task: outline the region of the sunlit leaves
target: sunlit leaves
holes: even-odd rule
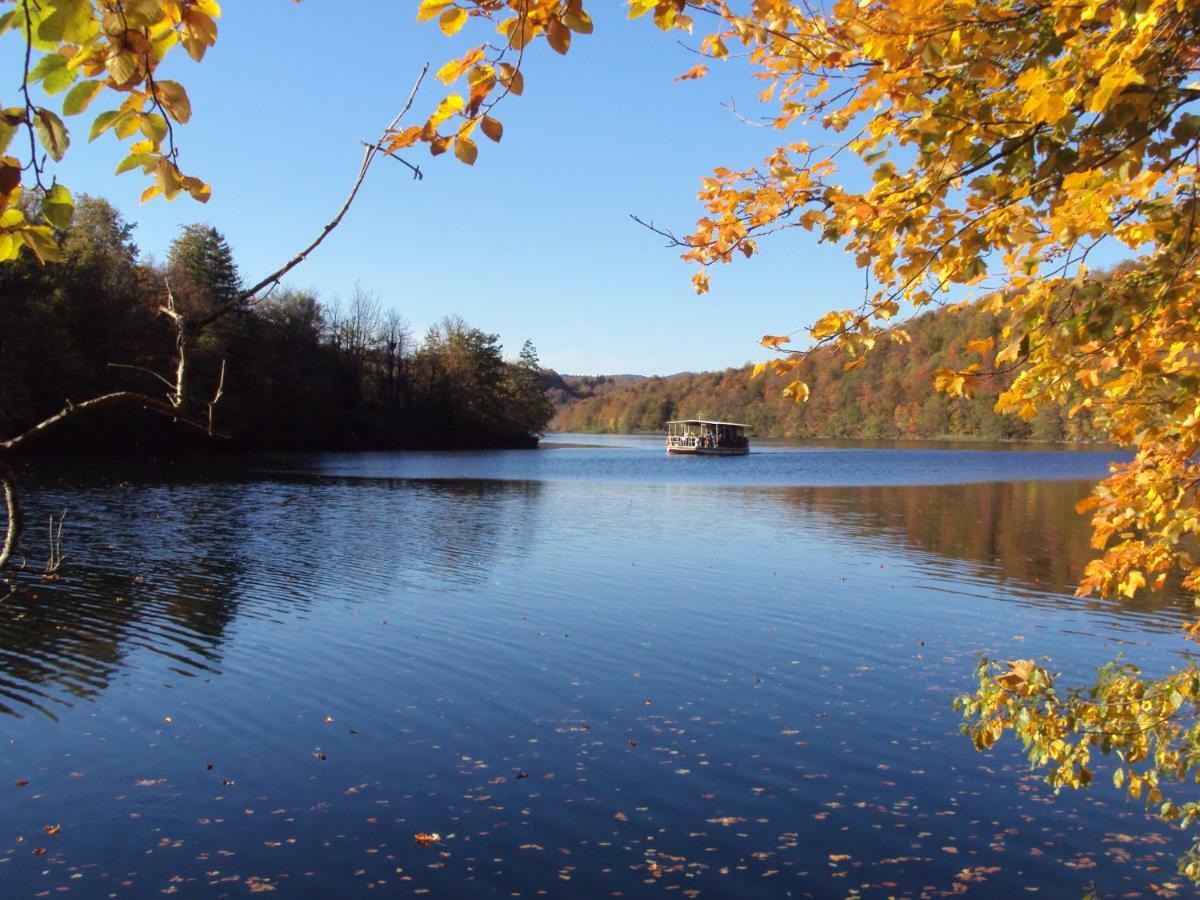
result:
[[[62,116],[82,115],[102,93],[122,97],[119,107],[99,113],[89,124],[90,141],[110,131],[122,142],[139,135],[151,144],[130,152],[136,163],[124,162],[120,171],[138,168],[156,181],[144,196],[174,196],[184,191],[203,202],[212,190],[201,180],[180,172],[171,123],[186,124],[193,114],[186,90],[179,81],[155,79],[157,68],[175,47],[180,46],[196,61],[216,42],[220,5],[214,0],[124,0],[120,4],[82,0],[40,0],[36,3],[19,3],[0,20],[0,35],[29,43],[31,62],[25,74],[25,86],[38,85],[49,96],[63,95]],[[5,110],[0,120],[0,140],[10,146],[13,127],[32,130],[39,149],[19,165],[32,185],[54,197],[56,186],[45,170],[48,161],[61,163],[70,147],[70,136],[57,111],[33,105],[26,97],[26,106]],[[50,228],[43,232],[31,231],[19,241],[40,259],[51,260],[56,254],[45,245]],[[51,202],[48,217],[64,217],[64,205]]]
[[[503,134],[503,126],[501,122],[489,116],[484,115],[480,123],[480,129],[489,139],[495,142],[499,142],[502,138]]]
[[[55,228],[62,230],[69,226],[74,209],[74,200],[69,190],[60,184],[56,184],[41,201],[40,210],[46,222]]]
[[[178,123],[185,124],[191,119],[191,105],[185,89],[182,85],[174,81],[156,81],[154,86],[155,90],[154,95],[167,113]]]
[[[443,33],[449,36],[457,33],[466,23],[468,17],[466,10],[458,7],[451,7],[443,12],[439,18],[439,25]]]
[[[63,108],[64,114],[69,116],[83,113],[103,88],[104,82],[97,80],[88,80],[76,84],[67,95],[64,101]]]
[[[43,108],[39,108],[34,111],[35,130],[39,141],[46,152],[54,161],[61,161],[65,154],[69,145],[69,138],[66,127],[58,116],[49,110]]]
[[[499,67],[499,75],[500,81],[507,91],[515,95],[519,95],[523,94],[524,88],[524,81],[523,74],[511,64],[507,63],[502,63]]]
[[[468,165],[473,165],[477,159],[478,153],[478,149],[476,145],[469,137],[459,136],[454,141],[454,154],[457,159]]]

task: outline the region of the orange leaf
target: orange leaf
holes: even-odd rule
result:
[[[702,78],[707,74],[709,70],[707,66],[703,64],[697,64],[679,76],[674,79],[676,83],[688,80],[697,80]]]

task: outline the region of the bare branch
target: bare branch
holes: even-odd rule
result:
[[[308,257],[338,226],[354,202],[374,159],[383,151],[381,146],[387,135],[393,131],[403,116],[410,110],[430,66],[427,62],[422,68],[404,105],[374,144],[367,145],[358,174],[350,192],[339,211],[325,226],[313,241],[283,265],[194,324],[198,332],[233,309],[250,301],[263,289],[276,283]]]
[[[4,568],[19,544],[23,531],[24,520],[17,493],[15,476],[10,466],[0,459],[0,487],[3,491],[5,503],[7,523],[4,541],[0,548],[0,569]]]

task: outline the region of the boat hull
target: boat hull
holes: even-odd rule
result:
[[[729,456],[748,455],[749,448],[733,448],[723,447],[713,448],[679,447],[672,446],[667,448],[668,454],[711,456]]]

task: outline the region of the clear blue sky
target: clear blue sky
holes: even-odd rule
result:
[[[400,164],[380,158],[347,221],[288,282],[328,297],[349,295],[356,282],[407,317],[418,336],[442,315],[455,314],[500,337],[511,356],[531,337],[546,365],[564,372],[659,374],[734,366],[766,357],[757,338],[799,329],[824,310],[861,300],[862,276],[842,251],[798,231],[765,243],[763,257],[713,270],[712,293],[697,298],[690,288],[691,269],[657,236],[630,222],[630,212],[685,233],[700,211],[694,199],[700,178],[717,165],[749,166],[782,141],[819,136],[746,126],[720,105],[732,97],[745,115],[757,114],[757,88],[740,61],[714,65],[707,80],[674,83],[698,59],[647,21],[627,22],[619,5],[596,4],[596,34],[577,38],[566,59],[541,44],[527,58],[525,96],[506,100],[497,111],[506,128],[500,146],[481,139],[480,157],[473,169],[418,147],[410,157],[425,169],[425,181],[414,183]],[[361,158],[360,139],[372,140],[401,105],[422,62],[436,67],[481,39],[468,28],[451,41],[431,23],[415,24],[415,3],[386,0],[244,0],[224,3],[219,42],[200,66],[179,52],[161,75],[185,82],[193,101],[194,119],[178,133],[183,168],[213,183],[215,195],[206,207],[185,198],[137,203],[146,181],[139,173],[111,177],[123,150],[111,134],[87,145],[89,115],[71,120],[73,145],[57,174],[69,187],[109,197],[137,226],[136,238],[143,251],[161,258],[181,225],[203,220],[225,233],[248,282],[270,271],[315,235],[344,199]],[[0,45],[0,63],[16,82],[20,42],[9,34]],[[427,114],[443,86],[430,78],[415,111]],[[99,98],[90,114],[109,107]]]

